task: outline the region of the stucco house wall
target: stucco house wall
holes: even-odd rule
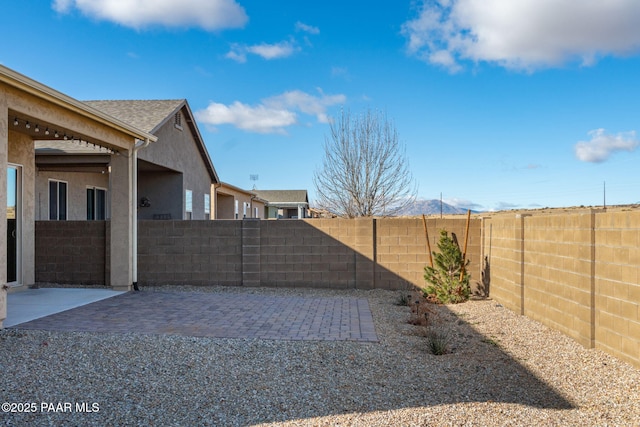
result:
[[[255,192],[244,190],[227,183],[223,182],[215,187],[216,211],[216,219],[235,219],[252,218],[265,219],[265,201],[256,196]],[[237,217],[236,214],[236,207],[237,209]]]
[[[138,190],[137,205],[138,219],[184,219],[184,213],[183,192],[184,194],[183,174],[178,172],[138,172]]]
[[[35,225],[34,221],[35,217],[35,199],[34,195],[35,183],[35,174],[34,161],[35,157],[33,140],[26,135],[12,131],[8,131],[8,163],[20,166],[22,174],[21,179],[21,210],[20,219],[21,223],[18,249],[20,252],[20,274],[18,275],[23,285],[29,285],[35,282],[34,258],[35,250],[35,234],[34,229]],[[6,182],[3,187],[6,192]],[[5,179],[7,174],[3,172]]]
[[[177,100],[133,100],[87,101],[87,104],[140,128],[156,136],[157,141],[138,151],[137,158],[138,191],[137,198],[138,219],[214,219],[214,196],[212,192],[212,184],[217,184],[219,180],[186,99]],[[187,191],[191,193],[189,214],[188,209]]]
[[[175,120],[168,120],[157,130],[152,133],[158,137],[158,141],[139,152],[138,158],[166,168],[182,175],[179,195],[177,189],[179,178],[169,171],[162,180],[167,184],[164,204],[172,203],[170,201],[177,200],[183,208],[180,217],[173,217],[173,219],[186,219],[186,191],[190,190],[192,194],[192,215],[190,219],[205,220],[205,195],[209,195],[209,212],[211,212],[211,187],[212,179],[203,158],[197,147],[196,134],[195,136],[188,125],[176,126]],[[146,172],[139,170],[140,177],[145,176],[139,181],[138,198],[149,197],[151,205],[150,209],[139,208],[139,219],[153,219],[154,204],[162,194],[153,194],[153,181],[158,178],[158,172]],[[185,123],[188,116],[185,105],[176,114],[182,115],[178,122]],[[163,192],[166,187],[162,186]],[[150,196],[146,196],[149,191]]]
[[[67,220],[87,220],[87,196],[86,191],[89,187],[107,190],[107,195],[109,188],[109,174],[45,171],[37,170],[35,182],[36,188],[36,210],[35,214],[36,220],[49,220],[49,181],[52,180],[62,181],[67,183]]]
[[[11,285],[11,292],[35,283],[36,162],[34,141],[56,138],[54,129],[62,135],[73,135],[75,140],[91,141],[94,146],[102,147],[110,156],[112,194],[110,200],[112,211],[108,238],[110,242],[108,258],[110,275],[107,283],[115,289],[131,290],[133,274],[133,175],[132,151],[136,141],[156,141],[154,136],[126,123],[113,118],[74,99],[10,69],[0,65],[0,172],[0,236],[5,236],[6,241],[0,247],[0,329],[7,312],[7,285]],[[8,188],[8,176],[16,168],[18,192]],[[13,204],[14,192],[18,208],[9,213],[9,200]],[[12,281],[8,283],[8,273],[11,270]],[[15,239],[11,243],[7,237],[15,235]],[[12,233],[7,234],[11,223]]]

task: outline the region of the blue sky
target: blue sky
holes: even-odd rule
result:
[[[109,99],[188,99],[221,180],[248,189],[254,185],[249,175],[258,174],[258,189],[307,189],[314,200],[313,172],[320,167],[329,118],[345,108],[358,115],[367,109],[382,110],[393,120],[406,151],[421,199],[441,198],[459,207],[486,210],[602,204],[605,181],[607,204],[640,203],[640,2],[633,0],[455,0],[366,2],[359,1],[159,0],[22,0],[5,9],[0,19],[0,63],[80,100]]]

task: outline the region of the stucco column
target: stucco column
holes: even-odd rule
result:
[[[110,210],[111,214],[110,225],[110,286],[116,290],[131,290],[133,277],[133,261],[132,257],[133,227],[132,188],[132,151],[111,155],[110,190]]]
[[[7,236],[7,218],[6,214],[7,198],[7,179],[8,157],[8,110],[5,98],[0,96],[0,172],[0,203],[0,236]],[[7,307],[7,292],[5,288],[7,281],[7,250],[6,237],[2,237],[5,239],[0,245],[0,330],[5,319],[6,319]]]

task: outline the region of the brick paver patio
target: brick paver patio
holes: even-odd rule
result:
[[[131,292],[13,326],[14,329],[25,329],[117,333],[165,334],[206,337],[231,338],[250,338],[284,340],[326,340],[377,341],[372,316],[367,299],[357,298],[302,297],[269,296],[253,294],[177,292],[156,291],[152,292]]]

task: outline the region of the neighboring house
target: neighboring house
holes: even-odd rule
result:
[[[107,166],[111,195],[105,201],[105,210],[110,213],[108,260],[110,273],[107,284],[116,289],[129,290],[133,285],[135,252],[135,234],[133,230],[134,207],[131,202],[135,187],[134,163],[135,151],[144,145],[155,142],[157,138],[153,135],[44,85],[12,70],[0,65],[0,172],[0,204],[6,204],[6,209],[0,209],[0,235],[7,240],[0,247],[0,328],[6,316],[7,290],[21,288],[35,283],[35,224],[38,206],[41,202],[36,191],[36,182],[39,178],[36,166],[35,141],[56,139],[72,145],[72,139],[86,145],[102,147],[102,155],[108,159]],[[59,201],[67,189],[62,185],[51,185],[56,192],[52,198]]]
[[[253,191],[244,190],[227,183],[223,182],[215,186],[216,212],[215,219],[237,219],[252,218],[265,219],[265,205],[266,201],[257,196]]]
[[[318,208],[310,208],[309,210],[309,214],[311,218],[323,218],[327,219],[332,218],[337,218],[337,215],[327,210]]]
[[[252,190],[258,197],[266,201],[266,218],[306,218],[310,217],[308,196],[306,190]]]
[[[137,157],[137,194],[136,199],[138,219],[213,219],[215,210],[215,195],[212,190],[219,180],[189,106],[185,99],[177,100],[132,100],[86,101],[85,105],[94,108],[157,137],[157,141],[139,151]],[[36,184],[38,204],[37,219],[64,220],[88,220],[109,218],[106,200],[109,196],[109,155],[90,144],[80,143],[70,144],[65,141],[41,141],[36,146],[36,160],[38,175]]]

